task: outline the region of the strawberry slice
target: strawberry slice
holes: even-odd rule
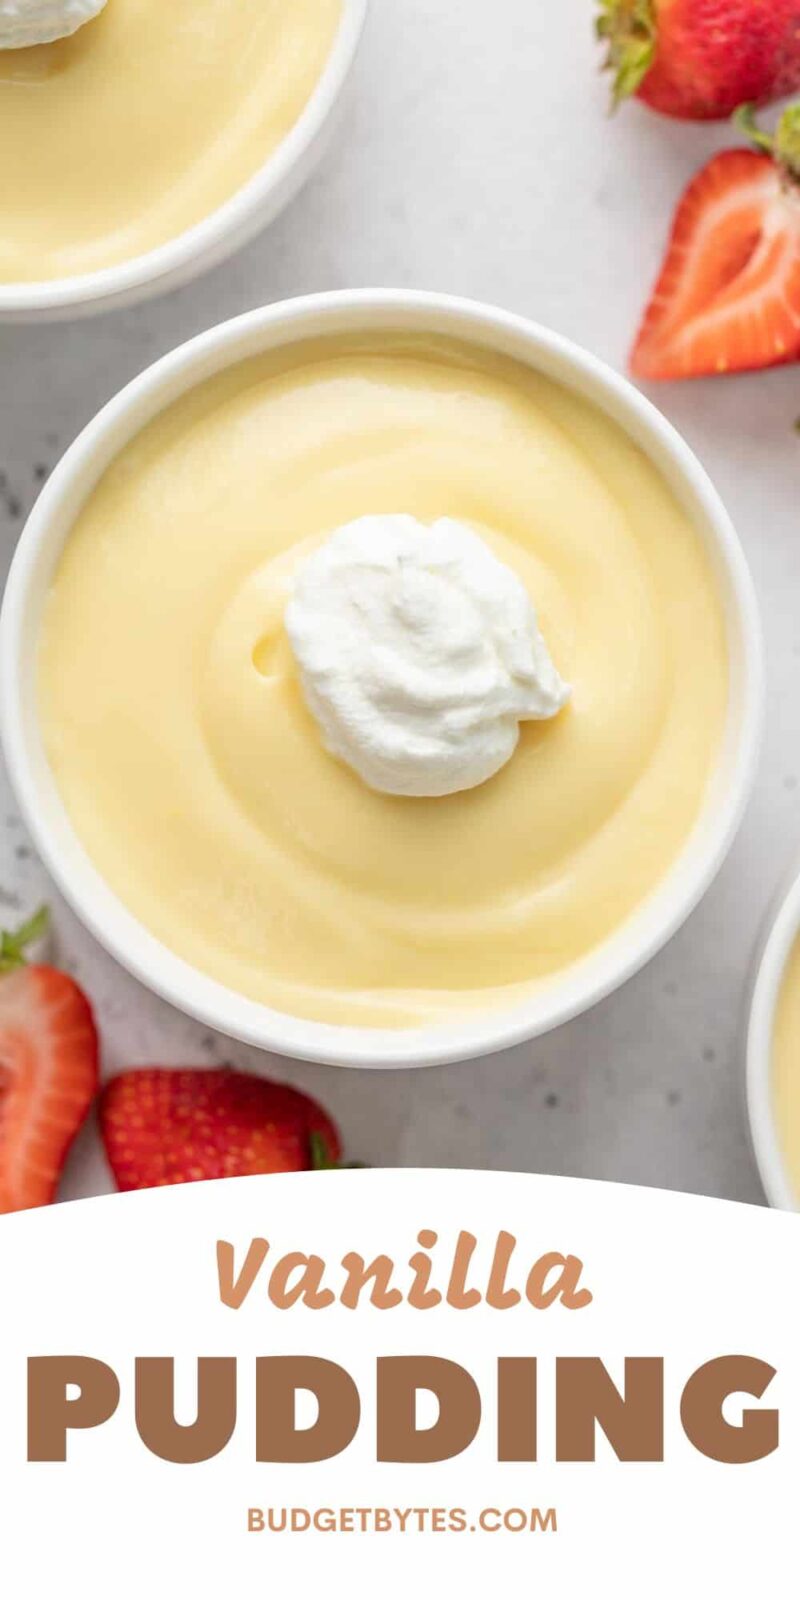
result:
[[[629,362],[635,376],[648,380],[676,379],[764,368],[800,358],[800,105],[785,113],[773,139],[758,130],[747,107],[736,118],[758,148],[727,150],[713,157],[690,184],[679,205],[664,265]]]
[[[100,1125],[108,1159],[119,1189],[125,1191],[229,1177],[302,1171],[337,1166],[342,1151],[338,1131],[329,1117],[311,1098],[288,1086],[228,1069],[166,1069],[155,1067],[124,1072],[108,1082],[100,1100]]]
[[[4,933],[0,939],[0,1214],[46,1205],[53,1200],[67,1153],[89,1110],[98,1086],[98,1041],[90,1004],[71,978],[49,966],[25,964],[25,948],[44,934],[48,915],[43,909],[15,934]]]

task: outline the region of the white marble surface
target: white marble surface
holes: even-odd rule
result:
[[[714,148],[731,139],[727,131],[667,124],[635,106],[609,122],[591,38],[591,1],[459,0],[373,0],[374,10],[356,76],[350,114],[320,175],[267,234],[214,275],[166,300],[88,324],[0,330],[0,553],[5,567],[43,474],[100,403],[153,358],[204,327],[256,304],[325,287],[377,284],[428,287],[484,298],[537,317],[620,367],[660,253],[672,205],[684,181]],[[741,1098],[740,1020],[755,939],[775,885],[800,847],[800,518],[798,514],[800,369],[782,372],[662,389],[655,398],[699,452],[732,509],[751,563],[767,625],[770,704],[767,737],[756,794],[737,846],[713,891],[685,929],[645,972],[591,1015],[537,1043],[488,1061],[419,1073],[371,1074],[261,1062],[321,1096],[341,1120],[351,1155],[376,1165],[490,1167],[555,1172],[667,1186],[745,1200],[761,1198],[748,1148]],[[26,843],[6,784],[0,812],[0,889],[8,919],[47,896],[54,902],[56,957],[76,973],[94,999],[103,1034],[105,1070],[145,1062],[253,1064],[254,1053],[208,1034],[144,992],[115,966],[59,904]],[[110,1184],[91,1128],[72,1156],[63,1191],[66,1196],[102,1192]]]

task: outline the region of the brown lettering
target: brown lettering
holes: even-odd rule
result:
[[[354,1380],[343,1368],[328,1360],[308,1356],[260,1357],[256,1363],[256,1455],[259,1462],[303,1464],[328,1460],[344,1451],[355,1437],[360,1421],[360,1399]],[[315,1395],[319,1416],[311,1429],[296,1428],[296,1394],[303,1389]]]
[[[553,1253],[542,1256],[534,1265],[529,1275],[526,1286],[526,1298],[536,1310],[547,1310],[559,1300],[567,1310],[585,1309],[592,1301],[593,1297],[590,1291],[579,1287],[583,1264],[577,1257]],[[548,1279],[553,1272],[558,1274],[548,1288]]]
[[[472,1259],[477,1243],[475,1236],[467,1232],[461,1232],[458,1239],[446,1298],[449,1305],[456,1309],[467,1310],[475,1308],[481,1301],[481,1293],[476,1289],[467,1289],[467,1279]]]
[[[103,1362],[87,1357],[35,1357],[28,1360],[28,1460],[32,1462],[65,1462],[67,1458],[67,1436],[69,1431],[95,1428],[110,1420],[117,1408],[120,1397],[120,1386],[114,1371]],[[74,1384],[81,1392],[71,1399],[66,1392]]]
[[[381,1254],[367,1267],[362,1257],[354,1253],[350,1253],[342,1259],[342,1265],[348,1275],[340,1297],[342,1305],[351,1310],[357,1309],[361,1293],[371,1280],[373,1285],[369,1303],[381,1310],[392,1309],[402,1303],[403,1296],[400,1291],[390,1286],[394,1263],[390,1257]]]
[[[135,1364],[135,1412],[137,1428],[142,1441],[153,1454],[166,1461],[178,1464],[196,1464],[213,1458],[225,1448],[234,1431],[237,1413],[236,1361],[232,1358],[197,1358],[197,1414],[194,1423],[183,1425],[175,1420],[174,1374],[175,1364],[173,1358],[138,1358]]]
[[[334,1303],[335,1296],[330,1290],[321,1288],[326,1263],[320,1257],[294,1253],[281,1258],[272,1275],[269,1287],[269,1299],[280,1310],[290,1309],[300,1301],[313,1310],[325,1309]],[[289,1280],[294,1272],[301,1274],[293,1285]]]
[[[556,1363],[557,1439],[556,1459],[565,1462],[593,1462],[596,1458],[595,1423],[599,1424],[620,1460],[628,1462],[663,1461],[663,1361],[659,1358],[628,1358],[625,1362],[625,1393],[620,1394],[602,1362],[596,1358],[559,1358]]]
[[[407,1297],[408,1303],[412,1308],[419,1310],[433,1309],[441,1303],[442,1295],[438,1290],[430,1289],[429,1284],[432,1264],[427,1254],[415,1253],[410,1259],[409,1264],[416,1274]],[[430,1230],[422,1230],[418,1236],[418,1242],[424,1251],[430,1251],[435,1247],[438,1237],[436,1233]]]
[[[269,1242],[260,1238],[251,1241],[241,1273],[236,1277],[234,1269],[234,1246],[226,1241],[217,1241],[217,1263],[219,1294],[221,1302],[231,1309],[238,1310],[249,1293],[269,1251]]]
[[[472,1377],[464,1368],[449,1360],[432,1356],[379,1358],[377,1365],[378,1461],[423,1464],[445,1461],[462,1453],[475,1439],[481,1420],[480,1394]],[[418,1430],[416,1419],[416,1400],[419,1389],[434,1393],[439,1405],[439,1416],[433,1428]]]
[[[521,1294],[515,1289],[506,1289],[506,1278],[512,1257],[517,1245],[517,1239],[503,1230],[498,1237],[486,1295],[486,1303],[494,1309],[501,1310],[510,1309],[521,1302]]]
[[[535,1358],[501,1358],[498,1362],[498,1460],[502,1462],[537,1462],[537,1363]]]
[[[779,1414],[777,1410],[757,1411],[745,1409],[740,1425],[729,1423],[723,1415],[723,1403],[730,1396],[741,1393],[761,1399],[775,1376],[775,1369],[762,1361],[744,1356],[728,1356],[711,1361],[698,1369],[686,1384],[681,1401],[681,1420],[687,1436],[696,1449],[714,1461],[725,1464],[749,1464],[765,1458],[777,1450],[779,1443]]]

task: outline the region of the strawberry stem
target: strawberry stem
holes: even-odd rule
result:
[[[337,1163],[332,1162],[327,1142],[323,1135],[316,1131],[312,1131],[309,1136],[310,1166],[313,1171],[336,1170]]]
[[[800,180],[800,102],[789,107],[780,118],[775,137],[775,153],[784,170],[795,180]]]
[[[737,109],[733,119],[735,125],[745,136],[754,149],[769,155],[777,162],[787,176],[794,181],[800,181],[800,103],[790,106],[782,115],[777,125],[775,134],[771,135],[760,127],[756,119],[755,107],[748,102]]]
[[[310,1170],[321,1171],[363,1170],[364,1164],[359,1162],[349,1162],[345,1163],[332,1161],[328,1144],[324,1136],[317,1131],[311,1131],[309,1137]]]
[[[756,109],[753,103],[748,102],[738,107],[733,116],[733,124],[745,137],[753,148],[771,155],[774,153],[774,141],[772,136],[761,129],[756,119]]]
[[[14,932],[4,931],[0,932],[0,974],[5,974],[25,966],[26,962],[26,949],[44,936],[49,924],[49,911],[47,906],[43,906]]]
[[[608,46],[603,68],[613,74],[612,109],[616,109],[622,101],[636,93],[654,62],[657,44],[657,30],[654,12],[653,0],[599,0],[600,11],[596,21],[596,36]]]

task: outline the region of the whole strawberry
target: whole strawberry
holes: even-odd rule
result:
[[[615,104],[634,94],[656,110],[670,116],[693,120],[727,119],[742,102],[762,105],[800,89],[800,0],[599,0],[598,36],[607,44],[606,66],[613,76]]]
[[[100,1125],[108,1159],[120,1190],[133,1190],[230,1177],[293,1172],[336,1166],[341,1156],[340,1138],[334,1123],[314,1101],[292,1087],[228,1069],[165,1069],[156,1067],[124,1072],[107,1083],[100,1100]]]

